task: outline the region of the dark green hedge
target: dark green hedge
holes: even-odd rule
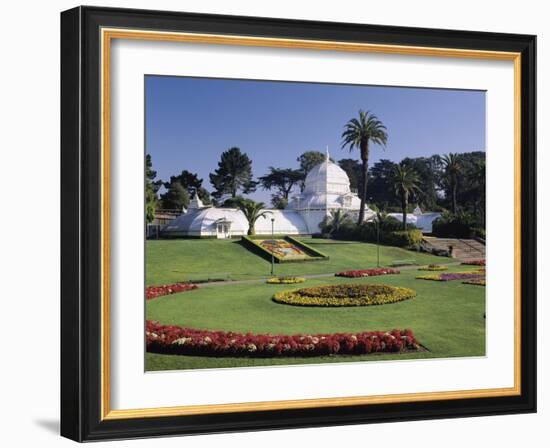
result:
[[[380,244],[402,247],[411,247],[418,246],[422,240],[422,232],[413,226],[408,226],[407,230],[402,230],[402,224],[396,220],[390,219],[386,219],[380,226],[379,240]],[[373,222],[368,222],[361,225],[350,223],[341,227],[332,237],[336,239],[344,240],[361,241],[373,243],[377,243],[377,225]]]

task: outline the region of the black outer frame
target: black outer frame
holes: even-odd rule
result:
[[[290,428],[519,413],[536,412],[536,97],[536,36],[323,22],[91,7],[78,7],[61,13],[61,371],[61,435],[79,441]],[[100,308],[101,304],[100,199],[100,27],[290,38],[518,52],[522,54],[521,75],[521,196],[522,206],[521,227],[521,395],[517,396],[318,408],[100,421]]]

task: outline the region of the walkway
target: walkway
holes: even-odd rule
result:
[[[264,283],[268,279],[272,277],[271,276],[267,277],[247,280],[235,280],[200,283],[199,286],[201,288],[210,287],[214,287],[245,284]],[[301,277],[307,279],[323,278],[330,277],[334,277],[336,273],[331,273],[314,274],[304,275],[295,275],[295,277]],[[402,266],[398,268],[400,271],[407,270],[417,269],[422,265],[410,265],[408,266]],[[460,262],[457,261],[446,263],[438,263],[450,266],[460,265]],[[375,267],[368,269],[377,269]]]

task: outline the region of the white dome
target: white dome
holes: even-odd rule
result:
[[[355,193],[351,193],[349,177],[346,172],[335,163],[330,160],[327,152],[326,160],[311,169],[306,178],[303,192],[299,195],[294,197],[287,208],[299,210],[323,210],[327,216],[333,209],[359,210],[360,206],[360,200]]]
[[[350,193],[350,182],[347,173],[341,168],[327,157],[325,161],[311,169],[305,180],[304,194],[320,193],[345,194]]]

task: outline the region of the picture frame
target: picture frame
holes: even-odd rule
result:
[[[61,13],[61,435],[77,441],[83,441],[322,426],[536,412],[536,61],[536,36],[526,35],[353,24],[90,7],[78,7]],[[111,112],[110,105],[111,43],[118,39],[196,43],[202,45],[233,45],[256,49],[279,48],[362,54],[368,53],[478,60],[512,61],[514,69],[514,141],[514,178],[507,181],[514,184],[514,292],[514,344],[513,387],[368,396],[323,397],[295,400],[282,400],[124,409],[111,409],[111,361],[110,330],[112,273],[110,269],[111,247],[116,236],[110,233],[110,224],[113,212],[110,194],[111,176]]]

